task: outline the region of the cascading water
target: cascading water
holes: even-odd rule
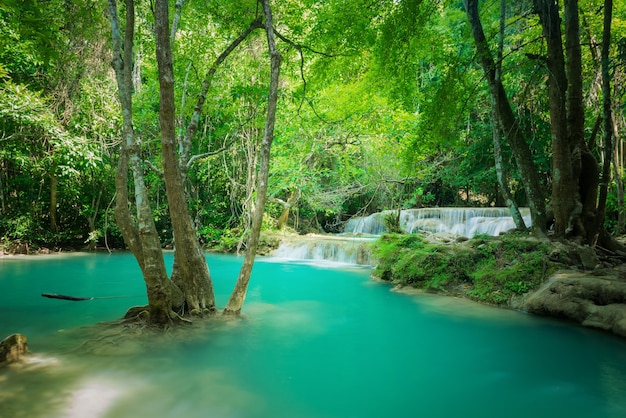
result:
[[[503,232],[515,228],[515,224],[507,208],[495,207],[487,208],[429,208],[400,210],[400,226],[406,233],[413,233],[417,231],[424,231],[437,233],[445,232],[470,238],[476,235],[481,234],[496,236]],[[346,224],[345,233],[356,234],[379,235],[386,231],[384,220],[386,216],[397,214],[397,211],[384,211],[364,217],[353,218]],[[520,208],[521,213],[527,226],[531,224],[529,208]]]
[[[371,255],[368,245],[375,238],[350,237],[326,235],[308,235],[304,236],[292,237],[283,240],[279,246],[272,254],[272,256],[281,259],[327,261],[347,264],[366,265],[371,265]]]
[[[327,261],[351,264],[372,265],[371,254],[368,244],[386,231],[384,219],[389,215],[396,215],[398,211],[384,211],[364,217],[352,218],[347,222],[344,235],[311,235],[285,238],[272,256],[281,259]],[[445,232],[470,238],[478,234],[483,234],[496,236],[503,232],[515,228],[515,224],[507,208],[437,208],[409,209],[400,211],[400,227],[407,233],[414,233],[418,231],[424,231],[436,233]],[[521,208],[520,210],[527,226],[531,224],[529,208]]]

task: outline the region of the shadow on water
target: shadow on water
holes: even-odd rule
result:
[[[117,254],[0,260],[0,336],[20,331],[28,336],[32,353],[29,363],[0,371],[0,415],[10,417],[261,417],[526,417],[626,417],[626,342],[611,336],[519,313],[482,306],[464,300],[426,295],[413,295],[391,292],[387,285],[370,281],[368,269],[319,266],[302,263],[277,263],[262,259],[255,265],[243,319],[212,319],[159,335],[134,327],[123,328],[92,324],[118,319],[129,306],[145,303],[144,286],[131,255]],[[242,261],[232,256],[208,256],[219,304],[225,304]],[[40,298],[43,291],[81,296],[126,296],[130,298],[73,302]]]

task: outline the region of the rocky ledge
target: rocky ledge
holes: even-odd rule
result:
[[[621,269],[588,272],[576,270],[561,270],[552,275],[548,281],[536,291],[529,294],[514,308],[521,308],[530,313],[541,315],[563,318],[574,321],[584,326],[602,329],[626,338],[626,279]]]

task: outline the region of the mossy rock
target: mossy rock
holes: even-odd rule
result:
[[[27,338],[22,334],[12,334],[0,342],[0,366],[20,361],[23,355],[28,352],[28,347]]]

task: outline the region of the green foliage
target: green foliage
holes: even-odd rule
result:
[[[549,247],[545,244],[517,234],[508,234],[500,238],[488,237],[477,237],[467,243],[447,244],[435,244],[427,243],[418,235],[396,235],[391,234],[382,236],[374,245],[374,253],[379,262],[374,272],[375,276],[400,286],[411,286],[431,291],[456,294],[461,293],[480,301],[498,305],[507,303],[513,296],[523,294],[539,286],[555,266],[548,260]]]
[[[402,233],[402,230],[400,226],[400,213],[401,212],[397,211],[392,213],[386,214],[383,220],[386,230],[390,233]]]
[[[462,2],[421,0],[363,2],[359,0],[325,1],[302,0],[273,4],[278,31],[291,42],[277,41],[282,57],[280,101],[271,163],[269,216],[278,217],[292,189],[302,192],[289,222],[301,232],[341,231],[342,223],[352,215],[399,208],[453,205],[500,205],[493,164],[491,105],[482,71],[478,65]],[[106,231],[104,207],[112,201],[120,121],[115,84],[110,71],[109,28],[100,3],[53,0],[46,2],[9,0],[0,4],[0,175],[5,197],[0,233],[15,237],[48,236],[50,177],[59,180],[59,224],[72,240],[84,242],[92,229]],[[250,203],[248,174],[262,133],[268,83],[267,49],[263,31],[257,30],[228,57],[214,75],[191,153],[198,155],[230,145],[223,153],[196,160],[186,178],[191,210],[204,244],[231,248],[238,241]],[[528,56],[545,54],[541,30],[528,2],[508,2],[502,78],[549,194],[551,155],[545,68],[541,61]],[[260,14],[255,0],[185,3],[174,46],[178,134],[190,120],[205,74],[221,51]],[[154,57],[153,18],[148,2],[137,4],[137,36],[134,52],[134,123],[144,161],[160,166],[157,65]],[[512,273],[506,284],[483,291],[480,276],[470,276],[460,268],[424,273],[415,258],[394,273],[434,289],[469,280],[477,295],[523,291],[528,285]],[[586,80],[594,80],[598,67],[591,54],[601,29],[600,1],[581,1],[583,21],[583,63]],[[614,6],[614,87],[616,103],[623,102],[625,7]],[[169,215],[162,182],[154,171],[148,170],[147,180],[159,232],[169,238]],[[500,7],[483,1],[480,11],[492,52],[496,50]],[[524,203],[524,192],[508,146],[504,144],[504,167],[519,205]],[[593,82],[588,83],[587,123],[589,132],[599,108]],[[446,249],[423,255],[425,266],[449,263]],[[619,208],[613,194],[609,197],[607,225],[614,225]],[[482,268],[483,262],[462,253],[459,263]]]

